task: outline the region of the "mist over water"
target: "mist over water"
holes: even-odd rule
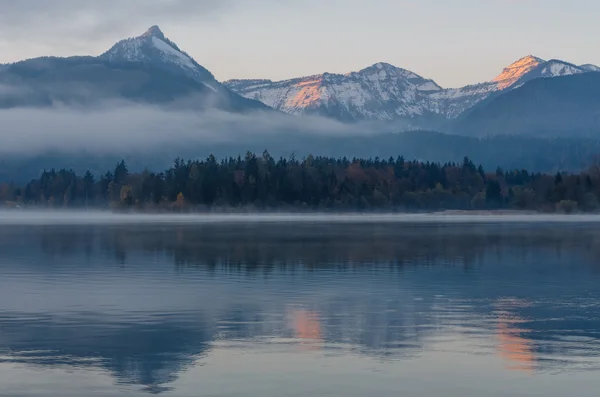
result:
[[[453,211],[433,213],[318,213],[313,212],[301,213],[270,212],[262,213],[228,213],[184,214],[113,213],[108,211],[86,210],[25,210],[21,211],[7,210],[0,210],[0,225],[97,225],[110,224],[114,225],[141,224],[173,224],[177,225],[190,224],[257,224],[268,223],[281,224],[290,223],[301,224],[305,223],[328,224],[379,224],[384,223],[395,224],[444,223],[465,224],[484,224],[488,223],[499,224],[551,224],[555,223],[576,224],[600,224],[600,215],[585,214],[577,215],[545,214],[536,214],[515,211],[485,213]]]
[[[290,396],[294,395],[385,396],[394,394],[428,396],[493,395],[594,396],[598,383],[596,371],[600,370],[600,250],[600,224],[595,218],[561,217],[351,215],[292,215],[288,214],[175,216],[110,215],[101,213],[5,213],[0,214],[0,382],[4,396],[86,395],[171,395]]]

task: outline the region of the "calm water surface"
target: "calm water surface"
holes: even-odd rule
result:
[[[600,385],[600,224],[592,223],[377,223],[319,223],[301,222],[170,224],[66,224],[0,223],[0,396],[141,396],[158,393],[167,396],[558,396],[597,396]]]

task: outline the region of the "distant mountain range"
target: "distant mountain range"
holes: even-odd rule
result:
[[[599,67],[592,65],[577,66],[560,60],[546,61],[533,56],[527,56],[515,62],[503,70],[501,74],[491,81],[459,88],[444,89],[432,80],[424,78],[413,72],[384,63],[378,63],[360,71],[346,74],[324,74],[276,82],[269,80],[232,80],[225,82],[226,87],[248,98],[258,100],[273,108],[287,113],[300,115],[307,114],[323,115],[345,121],[374,120],[390,121],[410,118],[419,119],[438,116],[444,119],[453,119],[478,103],[496,93],[510,90],[521,86],[531,80],[543,77],[553,77],[587,73],[600,71]]]
[[[560,60],[547,61],[529,55],[508,66],[494,80],[460,88],[444,89],[434,81],[407,70],[385,63],[377,63],[360,71],[343,74],[323,74],[276,82],[269,80],[232,80],[221,83],[207,70],[165,36],[157,25],[140,36],[120,41],[100,56],[71,57],[67,58],[43,57],[0,66],[0,108],[37,107],[60,105],[91,107],[110,101],[126,101],[159,105],[179,109],[201,110],[211,108],[240,113],[257,110],[295,115],[318,115],[347,123],[369,121],[385,125],[385,131],[428,129],[474,136],[506,134],[565,135],[600,136],[599,100],[600,96],[600,67],[588,64],[579,66]]]

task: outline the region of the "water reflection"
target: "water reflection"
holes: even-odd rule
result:
[[[292,225],[114,226],[18,228],[0,227],[0,365],[22,365],[26,367],[98,369],[110,373],[116,384],[140,387],[148,393],[174,392],[180,375],[200,365],[211,366],[211,356],[223,349],[293,348],[304,354],[333,355],[411,361],[429,352],[498,355],[506,370],[532,375],[545,372],[568,372],[600,369],[600,287],[598,271],[600,232],[594,226],[482,225]]]
[[[509,299],[504,299],[497,302],[498,330],[498,350],[501,357],[507,361],[506,369],[521,371],[531,374],[535,368],[535,357],[533,351],[533,341],[526,337],[531,331],[521,326],[527,322],[512,312],[510,308],[523,307],[529,306],[527,302],[520,301]]]
[[[202,323],[181,323],[180,320],[158,319],[151,321],[115,323],[98,319],[95,313],[82,314],[71,317],[56,318],[52,316],[24,318],[24,313],[16,313],[11,316],[2,316],[1,323],[0,345],[3,351],[1,362],[26,364],[38,367],[98,367],[110,372],[118,383],[132,385],[143,385],[148,392],[160,392],[170,389],[166,386],[177,378],[176,374],[193,364],[196,359],[206,352],[213,335]]]

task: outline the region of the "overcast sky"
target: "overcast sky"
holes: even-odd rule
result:
[[[504,67],[520,57],[531,54],[547,59],[558,58],[578,64],[591,63],[600,64],[600,36],[597,24],[600,5],[596,0],[418,0],[0,0],[0,63],[44,55],[100,54],[121,38],[140,35],[152,24],[158,24],[167,36],[222,80],[233,78],[262,78],[281,79],[325,72],[345,73],[382,61],[409,69],[446,87],[460,86],[491,79]]]

